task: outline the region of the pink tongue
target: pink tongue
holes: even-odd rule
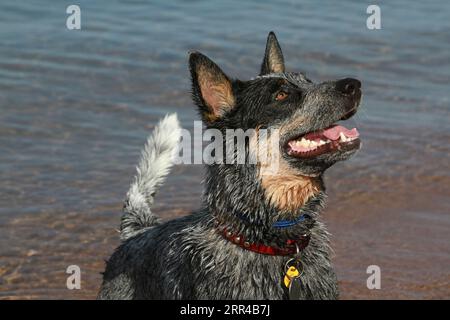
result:
[[[354,138],[359,136],[359,134],[356,128],[354,128],[350,130],[342,126],[337,125],[326,129],[321,133],[325,136],[325,137],[331,140],[338,140],[341,132],[344,133],[345,136],[349,138]]]

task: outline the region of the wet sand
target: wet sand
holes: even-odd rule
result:
[[[286,0],[283,5],[250,3],[240,4],[238,13],[232,10],[238,3],[153,4],[113,5],[107,7],[81,1],[85,19],[84,29],[76,34],[67,31],[61,21],[65,8],[51,5],[31,4],[0,5],[0,19],[6,27],[0,28],[0,210],[0,299],[93,299],[99,287],[105,261],[120,242],[116,229],[119,224],[123,199],[133,176],[140,150],[153,125],[167,112],[178,112],[183,127],[191,128],[197,116],[190,100],[186,53],[192,47],[211,56],[231,75],[245,79],[255,76],[262,58],[267,30],[277,31],[290,70],[303,71],[316,82],[351,76],[363,80],[364,97],[361,109],[349,125],[357,126],[363,141],[363,149],[348,162],[337,164],[325,174],[329,201],[323,216],[332,234],[333,260],[339,279],[342,299],[450,299],[450,142],[449,73],[450,31],[442,0],[431,4],[417,4],[408,11],[408,19],[404,20],[406,1],[382,6],[386,16],[382,31],[372,32],[365,29],[365,7],[356,7],[351,1],[329,2],[328,11],[311,4],[300,5]],[[156,200],[155,211],[166,220],[187,214],[200,205],[202,166],[176,166]],[[65,269],[72,263],[81,267],[81,290],[67,290]],[[366,269],[370,264],[381,267],[381,290],[368,290]],[[33,24],[26,23],[31,16],[40,18]]]

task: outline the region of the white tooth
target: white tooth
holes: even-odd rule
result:
[[[300,143],[302,146],[307,147],[309,146],[309,141],[303,138],[302,139]]]
[[[322,140],[319,141],[319,146],[324,145],[326,142]]]
[[[346,137],[343,132],[340,132],[340,139],[345,142],[346,141]]]

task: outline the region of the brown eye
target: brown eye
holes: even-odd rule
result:
[[[279,91],[276,96],[275,100],[277,101],[281,101],[287,98],[288,97],[288,93],[284,91]]]

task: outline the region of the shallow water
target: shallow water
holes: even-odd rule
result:
[[[164,113],[177,111],[184,127],[191,128],[196,112],[190,101],[186,51],[195,49],[207,54],[232,76],[247,79],[256,75],[262,58],[267,31],[275,30],[283,48],[288,69],[303,72],[316,81],[352,76],[362,80],[365,95],[360,112],[353,120],[362,135],[364,146],[356,157],[329,170],[326,180],[330,199],[323,215],[333,235],[334,260],[341,286],[341,298],[450,298],[450,168],[449,164],[450,118],[449,96],[450,72],[450,10],[447,0],[412,4],[407,0],[382,4],[382,30],[372,31],[366,28],[366,4],[344,1],[307,2],[281,1],[266,3],[259,1],[203,1],[181,2],[146,1],[108,2],[78,1],[82,11],[82,31],[70,31],[65,28],[66,4],[43,0],[29,3],[3,1],[0,5],[0,262],[0,298],[95,298],[104,261],[118,243],[118,226],[123,198],[133,175],[139,152],[151,128]],[[202,167],[193,165],[176,167],[158,197],[155,211],[167,219],[183,215],[198,207],[201,190]],[[66,266],[78,264],[82,271],[82,290],[66,290]],[[382,272],[382,290],[367,290],[366,267],[379,264]]]

